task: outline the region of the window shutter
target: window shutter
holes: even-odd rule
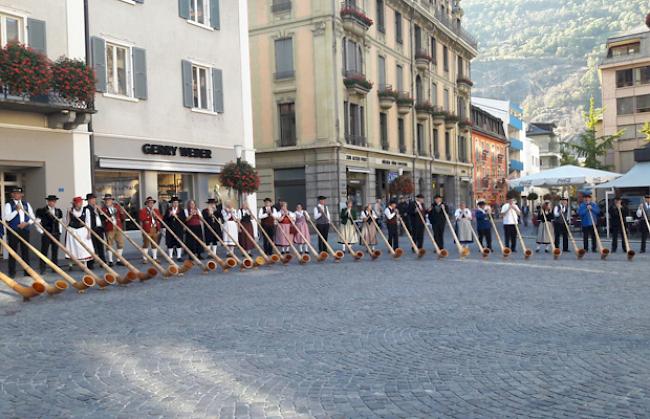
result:
[[[183,102],[183,106],[190,108],[194,107],[193,106],[193,101],[192,78],[192,66],[191,62],[182,59],[182,86]]]
[[[185,19],[189,19],[190,17],[190,0],[179,0],[179,14],[181,18]]]
[[[29,18],[27,21],[27,27],[29,46],[34,49],[46,55],[46,25],[45,21],[38,20]]]
[[[134,96],[139,99],[147,99],[147,82],[146,59],[146,51],[143,49],[133,47],[132,51],[134,78]]]
[[[289,72],[293,70],[292,38],[286,38],[284,39],[280,39],[275,41],[276,53],[276,70],[277,72],[285,75]]]
[[[96,76],[96,88],[98,92],[107,92],[106,60],[106,44],[104,39],[96,37],[91,37],[91,55],[92,63]]]
[[[210,24],[212,28],[219,30],[220,28],[220,1],[218,0],[210,0]]]
[[[212,70],[213,97],[213,112],[223,113],[224,111],[223,81],[222,70],[214,68]]]

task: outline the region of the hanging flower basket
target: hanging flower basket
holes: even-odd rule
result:
[[[7,90],[9,94],[19,96],[34,96],[47,93],[51,86],[52,74],[49,61],[45,55],[21,44],[12,42],[6,45],[0,52],[0,86],[4,86]]]
[[[220,175],[220,181],[223,186],[232,189],[241,193],[251,193],[255,192],[259,189],[260,181],[258,174],[254,168],[247,162],[242,161],[238,164],[234,162],[231,162],[225,165]]]
[[[395,195],[409,195],[413,193],[414,189],[414,185],[412,179],[409,175],[402,175],[394,179],[389,185],[389,190],[390,194]]]
[[[89,103],[93,102],[95,91],[95,75],[93,69],[86,66],[85,62],[77,60],[62,57],[52,64],[53,79],[52,84],[53,89],[62,97],[66,99]]]

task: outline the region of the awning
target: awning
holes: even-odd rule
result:
[[[366,168],[362,168],[350,166],[348,166],[347,169],[349,172],[358,173],[362,173],[367,174],[371,173],[371,169]]]
[[[621,174],[605,171],[570,165],[566,165],[557,168],[546,170],[533,174],[514,179],[507,180],[511,188],[520,187],[546,187],[576,185],[582,185],[584,184],[595,185],[610,181],[621,176]]]
[[[640,162],[634,166],[624,175],[612,181],[598,185],[597,188],[634,188],[643,187],[650,188],[650,162]]]

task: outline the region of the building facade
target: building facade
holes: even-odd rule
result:
[[[327,195],[335,205],[351,198],[358,206],[377,197],[388,198],[388,183],[400,174],[410,174],[414,181],[416,193],[423,193],[429,201],[435,191],[453,202],[469,199],[471,172],[469,126],[470,62],[477,55],[476,42],[460,26],[462,11],[456,0],[362,0],[339,2],[280,0],[252,0],[249,10],[256,159],[262,182],[259,197],[288,200],[291,205],[300,202],[313,203],[318,195]]]
[[[612,135],[620,130],[624,130],[622,137],[615,142],[613,147],[606,157],[605,163],[611,165],[613,170],[620,173],[627,172],[634,164],[634,150],[645,146],[645,134],[641,132],[644,123],[650,122],[650,32],[645,25],[627,33],[615,36],[607,40],[607,54],[602,60],[599,67],[601,81],[602,101],[604,110],[603,117],[602,131],[604,135]]]
[[[544,170],[552,169],[561,166],[560,140],[555,131],[557,127],[555,123],[549,123],[535,122],[528,125],[526,135],[530,139],[539,147],[540,170]]]
[[[471,106],[472,118],[472,148],[473,152],[472,161],[474,166],[473,177],[473,203],[483,200],[490,205],[501,204],[506,201],[508,169],[508,140],[505,134],[502,120],[475,106]]]

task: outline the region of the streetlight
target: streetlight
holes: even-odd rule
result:
[[[234,150],[236,158],[236,164],[239,169],[241,166],[243,149],[242,145],[238,144],[237,144],[235,145],[234,146]],[[237,196],[238,200],[238,204],[241,208],[242,204],[242,199],[241,192],[238,191]]]

